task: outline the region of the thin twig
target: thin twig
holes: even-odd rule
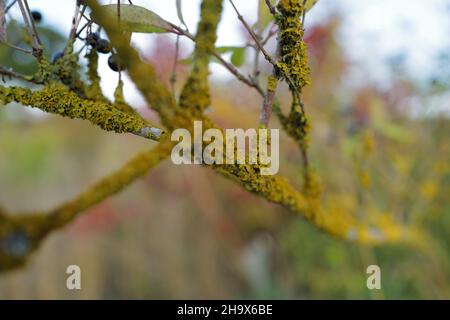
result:
[[[262,126],[267,127],[269,123],[272,111],[273,104],[276,93],[276,90],[267,90],[267,92],[264,98],[262,107],[260,113],[260,117],[259,121]]]
[[[277,14],[276,9],[271,3],[270,0],[265,0],[265,2],[271,14],[275,16]]]
[[[41,46],[41,42],[36,28],[34,19],[32,18],[31,11],[28,4],[27,0],[24,0],[25,7],[30,21],[31,23],[32,31],[35,37],[37,44],[39,48]]]
[[[240,81],[253,88],[257,90],[258,93],[262,96],[264,96],[264,92],[260,86],[256,83],[252,79],[245,76],[233,65],[225,60],[218,52],[214,51],[210,53],[231,73]],[[174,29],[170,31],[178,35],[182,35],[195,42],[195,37],[187,31],[173,24],[171,24],[172,29]]]
[[[269,40],[278,33],[278,28],[277,30],[276,25],[275,25],[273,26],[272,26],[267,35],[261,42],[262,45],[266,45]]]
[[[176,39],[175,48],[174,60],[173,63],[172,72],[170,80],[171,88],[173,97],[175,98],[175,87],[177,79],[176,70],[179,57],[179,45],[180,35],[177,35]]]
[[[229,1],[234,9],[239,19],[247,31],[253,39],[263,54],[265,58],[270,64],[275,65],[275,63],[270,54],[269,54],[261,43],[257,36],[253,31],[252,29],[245,20],[238,10],[233,1],[234,0],[229,0]]]
[[[241,73],[239,71],[236,67],[225,60],[224,59],[221,55],[214,51],[212,54],[216,59],[218,59],[221,64],[240,81],[257,90],[260,95],[264,97],[264,92],[258,83],[257,83],[252,79],[245,76]]]
[[[31,76],[24,75],[9,69],[2,66],[0,66],[0,73],[2,76],[6,76],[15,78],[21,80],[29,82],[38,83],[34,81]]]
[[[84,12],[86,8],[86,6],[84,6],[80,11],[80,7],[77,3],[75,7],[75,12],[73,17],[72,20],[72,24],[69,36],[66,47],[64,51],[66,52],[73,43],[77,37],[78,33],[77,32],[78,27]]]
[[[89,22],[86,22],[86,24],[84,24],[82,28],[79,28],[81,29],[77,32],[76,37],[77,38],[80,36],[84,29],[90,25],[91,24],[93,23],[91,21],[87,21]]]
[[[31,14],[27,8],[24,3],[25,0],[18,0],[18,2],[22,15],[24,21],[27,26],[28,30],[28,31],[33,42],[32,46],[33,50],[32,54],[38,59],[40,59],[42,55],[42,50],[40,46],[40,43],[35,32],[35,30],[31,21],[32,19]]]
[[[15,45],[5,42],[0,42],[0,43],[9,47],[15,50],[28,54],[32,55],[33,53],[33,51],[25,49]]]
[[[14,6],[17,1],[18,0],[14,0],[9,4],[8,5],[5,10],[5,14]]]
[[[255,52],[254,53],[253,74],[253,80],[255,83],[259,83],[259,77],[260,73],[259,66],[259,60],[260,52],[259,47],[255,46],[254,48]],[[262,31],[263,33],[261,22],[261,18],[259,12],[261,11],[261,7],[262,5],[260,1],[258,1],[258,17],[256,25],[257,33],[256,35],[260,41],[262,38]]]
[[[117,16],[119,23],[119,27],[120,29],[120,25],[121,11],[121,1],[119,0],[117,0]]]

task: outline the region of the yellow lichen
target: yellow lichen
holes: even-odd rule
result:
[[[104,178],[72,200],[65,203],[47,212],[36,212],[31,214],[27,213],[8,216],[0,213],[0,271],[8,270],[23,265],[33,251],[37,249],[45,237],[52,231],[63,227],[69,223],[82,212],[100,202],[107,197],[112,195],[118,192],[135,180],[143,175],[150,169],[155,166],[170,155],[173,145],[168,139],[164,139],[152,150],[137,155],[118,170],[110,175]]]
[[[268,78],[267,91],[271,92],[275,92],[277,88],[278,82],[278,80],[276,76],[270,75]]]
[[[66,117],[78,119],[85,119],[105,130],[120,133],[126,132],[141,135],[144,131],[147,138],[159,140],[161,135],[162,130],[158,129],[154,131],[145,129],[154,127],[140,117],[125,113],[118,110],[109,104],[83,99],[62,85],[58,84],[46,85],[43,89],[34,92],[27,88],[15,87],[6,87],[0,86],[0,102],[6,104],[13,101],[39,109],[43,111],[60,115]]]
[[[180,97],[180,107],[185,108],[189,108],[193,110],[197,113],[201,113],[204,109],[210,105],[210,95],[208,82],[210,54],[214,49],[217,36],[217,27],[220,20],[222,9],[222,0],[202,1],[201,12],[201,19],[198,25],[198,29],[195,41],[196,45],[194,55],[193,69],[184,87]]]
[[[95,50],[90,50],[86,55],[88,63],[88,70],[87,74],[90,82],[90,85],[86,87],[85,93],[87,98],[98,101],[109,102],[104,96],[101,89],[100,84],[100,77],[98,73],[98,52]]]
[[[289,77],[292,83],[289,83],[292,90],[296,91],[311,83],[310,72],[307,55],[307,47],[303,40],[304,33],[301,18],[304,9],[302,4],[302,0],[282,0],[278,5],[280,16],[277,17],[276,22],[279,27],[279,58],[276,64],[278,73],[281,78]]]
[[[126,102],[123,93],[123,82],[124,81],[120,80],[114,92],[114,101],[113,106],[119,110],[126,113],[134,114],[137,116],[139,116],[135,110]]]
[[[256,164],[211,165],[217,172],[234,180],[247,190],[259,195],[272,202],[277,203],[309,220],[317,227],[336,237],[368,244],[376,244],[394,241],[415,241],[420,238],[420,232],[411,228],[407,229],[391,220],[385,219],[363,223],[355,218],[356,203],[348,200],[346,195],[330,199],[325,207],[321,206],[321,186],[313,170],[306,171],[306,181],[302,192],[298,192],[285,178],[278,176],[265,176],[260,174],[261,166]],[[192,120],[197,119],[201,120],[205,129],[217,127],[211,120],[203,115],[202,110],[210,104],[209,90],[207,82],[209,55],[214,45],[222,4],[222,0],[203,0],[202,5],[202,15],[197,34],[194,67],[181,96],[180,107],[176,103],[170,92],[158,79],[152,66],[141,61],[138,54],[118,30],[115,22],[102,17],[100,5],[94,0],[85,1],[97,15],[100,23],[104,28],[133,80],[151,107],[157,111],[167,129],[186,128],[192,131]],[[40,62],[40,68],[34,80],[46,85],[40,90],[34,92],[27,88],[7,87],[0,86],[0,105],[14,101],[71,118],[86,119],[106,130],[142,134],[149,125],[135,113],[118,110],[117,104],[124,103],[120,82],[116,92],[116,106],[101,101],[97,85],[98,75],[94,74],[97,61],[92,55],[89,68],[92,89],[87,87],[79,80],[77,57],[70,48],[59,62],[51,64],[43,58]],[[30,253],[35,250],[48,233],[69,223],[81,212],[120,190],[169,155],[173,144],[164,139],[154,150],[137,156],[117,172],[104,179],[74,199],[50,211],[26,215],[8,215],[0,209],[0,270],[10,269],[23,263]],[[276,74],[268,79],[268,90],[275,90],[277,80],[286,78],[294,95],[310,82],[305,45],[302,40],[303,32],[300,17],[303,12],[302,0],[281,0],[277,8],[281,14],[275,19],[280,28],[280,59],[277,63]],[[277,101],[272,105],[287,132],[299,142],[302,148],[306,148],[309,122],[301,109],[300,99],[295,97],[290,114],[286,117],[282,114]],[[373,145],[368,138],[363,145],[367,154],[372,153]],[[433,196],[428,185],[424,193]],[[60,81],[68,87],[56,83]]]

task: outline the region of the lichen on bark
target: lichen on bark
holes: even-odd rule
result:
[[[38,108],[43,111],[56,114],[74,119],[84,119],[89,121],[93,124],[107,131],[112,131],[118,133],[131,133],[155,140],[159,140],[164,131],[148,123],[140,117],[125,113],[108,104],[80,98],[77,94],[69,90],[62,84],[53,83],[45,86],[41,89],[37,91],[21,87],[8,87],[0,86],[0,103],[7,104],[11,102],[15,102],[35,108]],[[153,128],[153,130],[148,130],[148,128]]]

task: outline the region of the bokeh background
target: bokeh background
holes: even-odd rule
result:
[[[0,275],[0,299],[33,298],[43,299],[102,298],[187,298],[414,299],[450,299],[450,40],[450,0],[348,1],[321,0],[307,16],[306,34],[314,83],[304,90],[306,108],[312,119],[311,158],[324,186],[323,202],[328,210],[349,210],[362,218],[387,215],[399,222],[419,226],[427,236],[426,251],[399,244],[372,248],[337,240],[317,230],[301,218],[244,191],[238,186],[207,169],[195,166],[174,166],[169,159],[124,191],[89,210],[68,227],[52,234],[24,268]],[[105,133],[83,121],[63,119],[15,105],[0,109],[0,205],[12,213],[48,209],[73,197],[100,178],[118,168],[136,153],[149,148],[149,142],[133,136]],[[214,106],[208,113],[224,128],[255,127],[261,101],[257,95],[225,73],[222,67],[213,63],[211,80]],[[50,54],[63,48],[75,1],[30,1],[31,8],[41,10],[44,18],[40,27]],[[133,35],[133,41],[145,58],[155,64],[162,79],[169,83],[175,52],[175,37],[168,35]],[[295,184],[301,184],[300,156],[296,146],[286,135],[281,136],[281,171]],[[227,3],[217,45],[244,46],[248,38]],[[22,54],[14,53],[2,46],[0,50],[0,63],[30,73],[35,66]],[[168,20],[176,21],[175,1],[134,1],[155,11]],[[82,291],[66,290],[66,267],[72,264],[80,265],[82,272]],[[147,119],[158,120],[149,110],[131,83],[126,81],[126,97]],[[382,272],[382,290],[367,290],[365,269],[372,264],[380,265]],[[103,90],[111,97],[118,75],[109,71],[104,58],[100,63]],[[183,8],[186,22],[193,32],[198,18],[198,1],[185,0]],[[235,0],[244,15],[252,23],[256,20],[257,1]],[[181,61],[177,66],[178,90],[190,67]],[[193,45],[182,39],[179,59],[189,58]],[[247,48],[243,72],[251,73],[253,52]],[[279,96],[287,106],[289,96],[283,87]],[[269,71],[269,67],[261,63],[262,71]],[[19,17],[14,8],[10,17]]]

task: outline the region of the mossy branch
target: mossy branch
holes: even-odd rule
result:
[[[94,100],[101,101],[106,103],[111,102],[103,95],[100,84],[101,79],[98,73],[98,52],[95,50],[90,50],[86,55],[88,63],[88,69],[87,73],[90,83],[87,87],[85,91],[87,98]]]
[[[67,225],[87,209],[99,203],[108,197],[120,191],[138,178],[147,173],[147,172],[169,156],[173,145],[169,140],[163,139],[154,149],[137,155],[118,170],[98,182],[73,199],[49,211],[9,215],[0,209],[0,272],[16,268],[24,264],[30,256],[50,233]]]
[[[170,91],[159,79],[153,67],[148,63],[142,62],[137,51],[131,47],[128,40],[119,29],[117,21],[109,18],[109,16],[104,14],[100,4],[95,0],[87,0],[86,3],[91,9],[99,23],[105,30],[113,46],[117,51],[120,63],[124,66],[132,80],[143,95],[150,107],[157,111],[164,126],[169,127],[176,114],[176,103]]]
[[[36,91],[20,87],[8,87],[0,86],[0,104],[7,104],[11,102],[16,102],[26,106],[37,108],[43,111],[56,114],[74,119],[84,119],[89,121],[93,124],[107,131],[113,131],[117,133],[130,133],[157,141],[159,141],[164,133],[162,129],[156,127],[150,124],[138,116],[120,111],[110,104],[103,103],[81,98],[76,94],[68,90],[65,86],[58,84],[52,84],[44,87],[40,90]]]
[[[308,191],[303,194],[299,192],[290,184],[286,178],[279,176],[269,176],[259,175],[259,167],[250,165],[224,165],[220,166],[212,166],[215,171],[236,182],[248,191],[260,196],[269,201],[281,205],[292,212],[302,216],[312,223],[317,228],[335,237],[340,240],[345,240],[367,245],[378,245],[390,243],[408,243],[414,245],[418,245],[421,241],[422,235],[420,231],[410,226],[403,226],[393,222],[381,224],[377,222],[372,223],[359,221],[350,213],[340,210],[338,206],[334,204],[335,208],[325,211],[320,205],[320,187],[314,175],[310,172],[309,187]]]
[[[312,222],[315,226],[340,239],[345,239],[358,242],[374,244],[402,241],[407,242],[411,240],[414,231],[409,232],[401,226],[396,227],[402,231],[393,236],[389,234],[379,236],[384,232],[374,233],[369,232],[370,227],[353,218],[351,215],[328,219],[327,215],[319,208],[319,186],[312,173],[308,173],[308,191],[303,194],[299,192],[289,184],[285,178],[259,175],[259,167],[250,165],[221,165],[212,167],[217,172],[235,181],[247,190],[275,203],[279,204],[294,212],[303,216]],[[123,57],[130,57],[129,61],[134,71],[129,70],[131,77],[148,101],[160,101],[166,108],[170,108],[171,112],[163,112],[160,107],[153,106],[160,114],[164,120],[166,126],[171,130],[181,127],[191,129],[193,119],[203,120],[203,129],[218,128],[213,122],[202,114],[194,111],[190,108],[177,108],[173,101],[169,90],[156,79],[156,87],[148,86],[154,79],[154,72],[151,66],[140,61],[136,52],[127,42],[122,42],[117,30],[117,26],[106,19],[99,19],[100,23],[104,26],[114,45],[118,43],[120,47],[119,52]],[[202,16],[209,16],[206,12],[214,12],[219,13],[217,5],[219,1],[215,2],[206,0],[202,6]],[[88,1],[97,16],[101,17],[101,7],[93,0]],[[149,74],[143,74],[138,70],[149,70]],[[145,88],[151,89],[153,94],[148,94]],[[341,218],[340,224],[336,222]],[[182,98],[180,104],[184,103]],[[372,228],[379,230],[376,226]]]
[[[204,0],[201,5],[201,18],[199,22],[195,39],[196,47],[195,45],[193,68],[181,94],[179,105],[183,108],[189,108],[194,111],[200,113],[211,103],[208,81],[209,69],[210,55],[215,49],[215,44],[217,37],[217,28],[220,20],[222,9],[222,0]]]
[[[182,127],[191,130],[194,119],[202,120],[205,129],[218,127],[201,112],[210,104],[209,88],[207,84],[209,56],[213,51],[222,7],[222,0],[203,0],[202,5],[202,16],[195,39],[196,45],[193,70],[184,88],[178,106],[169,89],[158,78],[154,69],[150,64],[142,62],[137,51],[133,49],[118,28],[117,22],[102,15],[102,9],[96,0],[86,0],[107,33],[129,75],[152,108],[157,111],[164,125],[170,130]],[[317,227],[338,238],[366,244],[378,244],[397,242],[419,243],[420,231],[387,221],[380,223],[358,221],[353,214],[341,211],[333,202],[325,211],[320,205],[320,187],[313,172],[307,171],[307,184],[303,192],[299,192],[283,177],[261,175],[258,165],[213,165],[215,171],[235,181],[245,189],[304,217]],[[66,225],[82,212],[123,188],[168,156],[172,149],[172,143],[163,138],[154,151],[139,155],[115,173],[101,181],[74,199],[48,212],[10,216],[0,211],[0,270],[10,269],[22,264],[30,254],[50,232]],[[82,98],[76,91],[84,87],[77,85],[79,77],[72,74],[79,71],[74,63],[69,64],[63,59],[54,71],[42,62],[39,80],[47,84],[37,92],[26,88],[0,86],[0,104],[6,104],[13,101],[67,117],[87,120],[105,130],[121,133],[126,132],[160,141],[163,130],[150,125],[139,116],[128,110],[118,110],[117,105],[95,100],[100,95],[94,94],[93,100]],[[297,41],[304,35],[299,17],[303,11],[300,0],[281,0],[277,8],[280,13],[277,17],[280,28],[280,57],[276,64],[274,78],[269,80],[268,91],[274,94],[277,80],[287,80],[294,97],[293,109],[288,117],[283,116],[279,110],[275,109],[288,133],[298,141],[305,142],[307,125],[300,116],[304,116],[303,110],[298,109],[301,104],[299,96],[301,88],[310,82],[304,41]],[[90,74],[94,89],[98,89],[98,75]],[[53,83],[57,80],[67,79],[72,91],[63,85]],[[122,102],[120,85],[116,94],[116,102]],[[93,56],[91,73],[96,62]],[[306,145],[301,143],[302,150],[306,152]],[[265,107],[271,106],[272,96]]]

